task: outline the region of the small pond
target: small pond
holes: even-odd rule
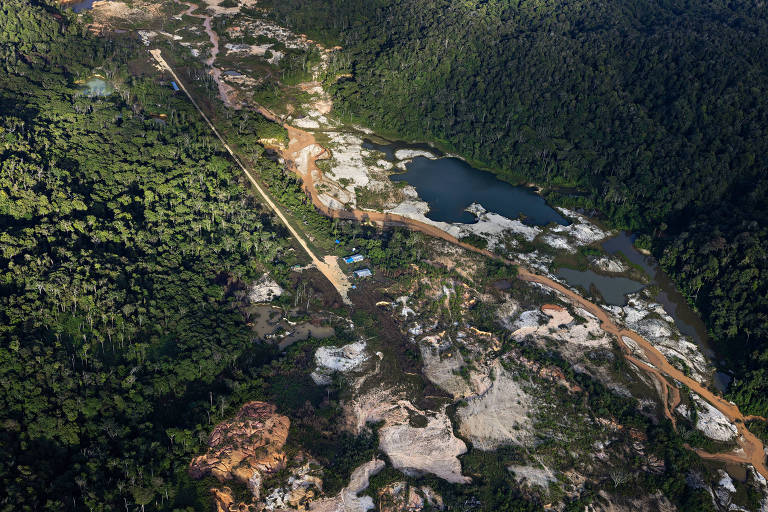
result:
[[[611,305],[622,306],[626,304],[628,294],[637,292],[644,288],[643,284],[639,282],[625,277],[607,276],[598,274],[590,270],[585,271],[581,271],[568,268],[560,268],[557,272],[558,276],[566,280],[570,285],[580,287],[588,291],[595,289],[607,304]]]
[[[476,222],[475,216],[464,210],[473,203],[480,203],[487,211],[499,214],[511,219],[522,217],[527,224],[542,226],[551,223],[567,225],[568,221],[554,209],[548,205],[542,197],[529,188],[512,185],[499,179],[491,173],[477,169],[460,159],[449,157],[433,159],[417,156],[406,166],[407,172],[400,174],[391,175],[390,179],[395,182],[407,182],[415,188],[421,198],[429,204],[428,218],[435,221],[470,224]],[[401,149],[427,150],[440,157],[438,150],[417,145],[381,145],[366,141],[363,148],[381,150],[389,161],[394,160],[394,152]]]
[[[80,92],[84,95],[91,97],[101,97],[108,96],[114,92],[114,88],[110,83],[99,77],[92,77],[84,83],[80,89]]]
[[[98,0],[78,0],[74,1],[65,1],[61,3],[65,6],[72,9],[76,13],[82,12],[82,11],[91,9],[93,7],[93,3]]]
[[[634,245],[635,236],[627,233],[622,233],[602,243],[603,249],[612,254],[623,254],[631,263],[641,267],[651,279],[651,284],[659,288],[659,293],[654,298],[674,320],[676,326],[682,334],[690,337],[707,357],[718,367],[716,356],[709,343],[706,327],[698,314],[694,312],[683,295],[676,288],[674,283],[659,266],[655,258],[641,253]],[[732,379],[731,375],[721,370],[714,375],[714,386],[722,392],[726,391]]]

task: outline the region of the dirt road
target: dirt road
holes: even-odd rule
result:
[[[709,453],[698,449],[694,451],[703,458],[727,462],[750,463],[762,476],[768,479],[768,469],[765,462],[764,444],[746,428],[745,423],[750,416],[745,417],[736,405],[715,394],[671,365],[664,356],[649,342],[633,331],[618,327],[603,309],[560,284],[546,277],[533,273],[519,266],[518,275],[520,279],[541,284],[563,295],[571,302],[587,310],[598,318],[604,331],[615,336],[627,359],[645,371],[653,374],[666,391],[668,397],[665,404],[665,414],[672,419],[671,412],[680,400],[679,390],[668,378],[683,384],[706,400],[735,424],[739,434],[737,440],[741,450],[729,453]],[[643,363],[633,356],[625,338],[629,338],[641,348],[645,359],[653,366]]]
[[[352,305],[347,295],[352,285],[339,266],[336,256],[326,256],[321,260],[311,249],[304,238],[292,225],[264,189],[245,166],[226,142],[206,115],[200,108],[183,83],[162,56],[160,50],[156,49],[150,52],[162,69],[169,72],[179,87],[188,97],[213,132],[233,159],[241,169],[262,198],[263,202],[269,206],[280,219],[300,245],[309,256],[317,269],[324,274],[338,292],[345,304]]]
[[[289,147],[282,152],[286,162],[293,162],[294,171],[302,178],[305,191],[319,210],[329,217],[375,223],[382,226],[400,226],[409,228],[446,241],[498,261],[517,266],[519,278],[526,281],[538,283],[563,295],[571,302],[578,305],[596,316],[601,323],[602,329],[615,337],[626,359],[641,370],[649,374],[658,384],[665,416],[675,425],[674,410],[681,401],[680,390],[674,381],[681,383],[699,395],[727,417],[737,427],[739,450],[728,453],[708,453],[698,449],[693,450],[704,459],[751,464],[762,476],[768,479],[768,469],[765,462],[765,449],[763,443],[746,428],[745,421],[764,418],[744,417],[736,405],[715,394],[671,365],[664,356],[651,343],[635,332],[616,325],[605,310],[551,279],[534,273],[517,263],[459,240],[434,226],[398,215],[371,211],[333,209],[322,203],[314,184],[315,176],[321,176],[321,171],[316,164],[317,159],[328,157],[326,151],[312,153],[297,166],[299,157],[306,148],[317,144],[314,136],[309,132],[286,125],[290,139]],[[261,109],[264,115],[278,122],[283,121],[266,109]],[[641,354],[633,353],[631,343],[638,347]]]

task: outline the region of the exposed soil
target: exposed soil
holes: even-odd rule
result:
[[[763,443],[745,427],[746,418],[740,411],[736,405],[715,394],[671,365],[663,355],[649,342],[635,332],[621,328],[614,324],[610,317],[603,309],[560,284],[546,277],[532,273],[523,267],[518,267],[518,275],[520,279],[541,284],[563,295],[571,301],[593,314],[600,320],[602,329],[616,338],[627,360],[648,373],[658,380],[666,394],[663,398],[666,415],[675,423],[671,412],[680,402],[680,390],[668,378],[682,383],[706,400],[736,425],[739,434],[738,441],[741,450],[735,452],[712,454],[699,449],[693,450],[703,458],[725,462],[750,463],[763,477],[768,478],[768,468],[765,463],[765,456]],[[637,344],[642,350],[650,365],[642,362],[631,354],[626,338]]]
[[[665,415],[674,425],[676,421],[672,411],[681,402],[680,389],[668,379],[682,383],[701,396],[736,424],[739,434],[738,441],[741,448],[740,452],[713,454],[696,449],[696,453],[705,459],[752,464],[761,475],[768,480],[768,468],[765,463],[764,444],[747,429],[744,423],[746,419],[736,405],[715,394],[671,365],[664,356],[647,340],[633,331],[617,327],[605,310],[549,278],[533,273],[524,267],[490,252],[461,241],[436,227],[395,214],[355,210],[345,210],[333,209],[323,204],[314,185],[315,176],[322,176],[322,171],[315,165],[318,159],[325,156],[326,152],[310,153],[304,172],[300,171],[294,160],[308,146],[317,145],[315,138],[310,132],[286,125],[291,142],[283,155],[287,162],[293,162],[292,167],[303,180],[304,189],[315,205],[324,215],[334,218],[353,220],[385,226],[403,226],[443,240],[488,257],[518,267],[518,277],[523,280],[541,284],[566,296],[570,301],[596,316],[605,332],[615,337],[626,359],[639,369],[649,374],[658,384]],[[626,339],[637,344],[648,363],[642,361],[633,354]],[[261,109],[266,116],[279,122],[279,118],[265,109]]]
[[[675,419],[672,411],[680,402],[680,390],[670,379],[682,383],[701,396],[736,424],[739,434],[738,442],[741,448],[739,452],[712,454],[696,449],[696,453],[706,459],[752,464],[763,477],[768,478],[768,468],[765,463],[764,446],[758,438],[749,432],[744,423],[746,419],[735,405],[715,394],[671,365],[664,356],[649,342],[634,331],[618,327],[603,309],[549,278],[535,274],[518,264],[518,276],[525,281],[538,283],[560,293],[598,318],[604,331],[614,336],[628,361],[654,378],[658,384],[665,415],[675,424]],[[434,226],[395,214],[347,209],[334,209],[327,206],[320,200],[314,181],[323,175],[315,163],[318,159],[327,157],[327,152],[319,145],[311,133],[286,125],[290,140],[288,148],[280,151],[284,158],[303,180],[305,191],[319,210],[329,217],[376,224],[382,226],[401,226],[421,232],[510,265],[517,264],[490,252],[461,241]],[[291,232],[310,256],[317,267],[331,282],[345,300],[349,286],[348,281],[335,262],[327,257],[322,261],[315,255],[264,192],[258,184],[243,167],[250,180],[285,223]],[[205,27],[214,47],[207,62],[215,76],[222,73],[213,65],[218,51],[218,37],[211,28],[211,17],[206,15],[193,15],[205,20]],[[282,123],[282,119],[265,109],[260,107],[260,113],[273,120]],[[638,347],[647,364],[633,354],[633,343]],[[189,7],[186,14],[191,15],[197,6],[174,0]],[[173,73],[157,52],[156,59],[166,68]],[[226,93],[221,90],[222,80],[216,79],[226,103]],[[222,139],[223,143],[239,164],[238,159]],[[311,146],[319,147],[320,151],[306,150]],[[307,159],[298,164],[299,157]]]

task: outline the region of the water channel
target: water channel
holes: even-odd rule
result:
[[[527,187],[514,186],[500,180],[490,173],[474,168],[463,160],[447,157],[431,146],[396,142],[377,143],[367,139],[362,147],[382,152],[388,161],[397,161],[395,153],[400,150],[426,151],[435,155],[436,159],[417,156],[405,166],[406,172],[389,176],[392,181],[404,181],[415,187],[419,195],[431,206],[427,217],[436,221],[474,223],[477,219],[465,210],[471,203],[479,203],[487,210],[512,219],[522,217],[525,223],[542,226],[552,222],[567,226],[567,221],[539,195]],[[681,333],[691,338],[708,358],[715,360],[715,355],[709,345],[705,326],[670,279],[660,268],[655,259],[640,252],[634,245],[634,235],[621,233],[602,243],[602,248],[609,254],[623,254],[629,262],[641,268],[649,277],[649,284],[659,289],[655,299],[673,319]],[[600,274],[591,270],[582,271],[562,267],[556,274],[572,286],[596,290],[608,305],[626,305],[627,296],[645,288],[645,284],[625,277]],[[728,374],[718,371],[715,376],[715,386],[723,392],[732,378]]]

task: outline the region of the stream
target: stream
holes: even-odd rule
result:
[[[393,182],[406,182],[416,189],[420,197],[428,203],[430,208],[427,217],[436,221],[470,224],[476,222],[475,216],[465,210],[471,203],[479,203],[487,210],[511,219],[522,218],[526,224],[541,226],[551,223],[567,225],[567,221],[539,195],[528,187],[515,186],[500,180],[493,174],[477,169],[460,159],[446,156],[429,145],[387,141],[383,144],[366,139],[362,148],[382,152],[388,161],[397,162],[396,153],[401,150],[431,153],[438,158],[415,157],[405,165],[406,172],[390,175]],[[654,298],[673,319],[681,333],[690,337],[708,359],[718,366],[715,354],[709,344],[705,326],[670,279],[661,269],[653,257],[644,255],[634,245],[635,235],[621,233],[600,244],[607,254],[623,254],[629,262],[641,268],[649,277],[649,285],[660,289]],[[620,306],[626,305],[628,295],[644,289],[647,285],[626,277],[598,273],[591,270],[582,271],[564,267],[557,270],[557,276],[565,280],[569,285],[597,291],[606,304]],[[713,384],[722,392],[726,390],[732,378],[724,371],[716,371]]]

